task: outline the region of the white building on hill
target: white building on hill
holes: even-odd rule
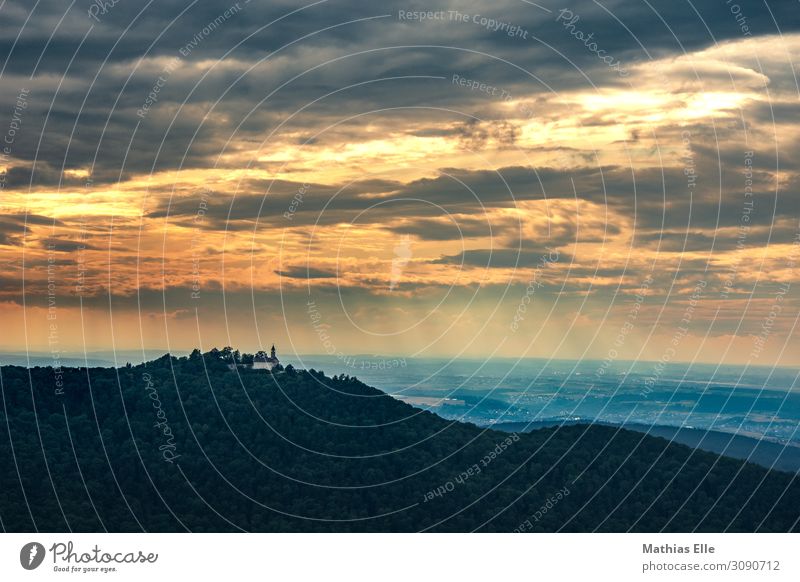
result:
[[[267,356],[265,352],[259,351],[255,356],[253,362],[253,369],[264,369],[271,370],[280,363],[276,355],[276,350],[274,345],[273,345],[270,352],[270,356]]]

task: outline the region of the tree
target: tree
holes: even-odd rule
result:
[[[183,531],[307,531],[512,531],[530,519],[532,531],[755,531],[800,530],[800,483],[794,474],[778,472],[614,427],[583,425],[555,427],[514,435],[445,419],[413,407],[344,374],[331,378],[286,366],[285,372],[266,379],[262,372],[242,368],[237,378],[217,356],[200,365],[196,354],[187,358],[164,357],[128,368],[61,368],[64,394],[53,394],[54,368],[1,367],[3,405],[0,409],[0,513],[3,529],[13,532],[54,531]],[[542,505],[567,486],[570,490],[539,519],[532,518]],[[179,454],[179,467],[164,460]],[[234,487],[219,487],[222,474]]]

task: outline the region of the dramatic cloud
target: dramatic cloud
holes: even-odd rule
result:
[[[48,306],[56,311],[62,345],[80,349],[88,317],[98,346],[114,341],[129,347],[193,347],[200,343],[259,344],[263,331],[300,352],[322,350],[307,310],[311,300],[340,351],[482,353],[479,344],[493,343],[506,355],[602,356],[645,286],[647,298],[627,355],[660,357],[699,282],[705,286],[684,343],[706,360],[739,359],[780,301],[780,321],[771,321],[770,352],[775,358],[785,344],[797,345],[790,326],[799,306],[795,290],[800,204],[800,134],[796,59],[800,54],[800,14],[795,3],[754,0],[682,2],[580,1],[566,8],[545,2],[393,2],[370,5],[354,0],[314,2],[118,2],[100,14],[89,0],[68,4],[44,0],[34,3],[7,1],[0,6],[0,205],[0,315],[16,330],[1,347],[16,348],[26,336],[32,347],[48,349]],[[558,341],[549,346],[529,343],[540,327]],[[519,332],[509,326],[522,309],[528,310]],[[784,350],[783,362],[799,363],[796,350]]]

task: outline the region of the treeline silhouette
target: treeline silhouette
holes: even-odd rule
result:
[[[792,474],[778,472],[635,433],[602,426],[555,427],[514,436],[440,418],[399,401],[348,376],[329,378],[322,371],[230,369],[228,351],[215,350],[179,358],[166,356],[141,365],[110,368],[1,367],[2,403],[0,410],[0,524],[5,531],[162,531],[545,531],[797,531],[800,514],[800,485]]]

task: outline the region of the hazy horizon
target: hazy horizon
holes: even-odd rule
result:
[[[593,358],[551,358],[536,356],[495,356],[487,360],[478,356],[463,356],[441,355],[414,356],[409,354],[387,353],[354,353],[335,355],[323,353],[308,353],[284,354],[278,352],[279,360],[293,362],[298,359],[328,360],[342,362],[359,358],[366,358],[377,361],[395,359],[439,361],[498,362],[525,362],[580,363],[593,364],[602,363],[603,359]],[[140,356],[144,353],[145,358],[140,361],[145,362],[168,354],[175,357],[186,357],[196,348],[163,349],[155,348],[111,350],[64,351],[57,355],[47,351],[0,351],[0,365],[7,365],[1,359],[11,357],[29,357],[44,360],[64,359],[75,360],[85,356],[97,359],[99,356],[112,357],[116,354],[121,357]],[[777,369],[789,371],[800,371],[799,365],[737,364],[722,364],[715,362],[680,360],[670,360],[667,366],[673,366],[702,368],[739,369],[747,368],[758,369]],[[659,360],[636,360],[618,359],[613,362],[618,366],[636,364],[655,364]],[[238,350],[242,353],[255,353],[260,350],[269,351],[270,345],[248,349],[235,346],[231,346],[234,350]],[[221,349],[223,345],[204,347],[209,350],[215,347]]]

